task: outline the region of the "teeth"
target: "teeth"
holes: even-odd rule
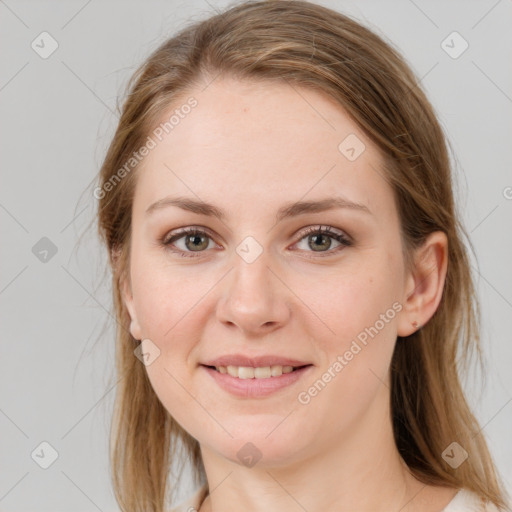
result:
[[[254,367],[245,367],[231,366],[232,365],[226,367],[222,366],[216,367],[216,370],[222,373],[226,373],[231,376],[243,379],[250,379],[254,378],[261,379],[280,376],[284,373],[289,373],[294,370],[294,366],[280,366],[280,365],[252,368]]]

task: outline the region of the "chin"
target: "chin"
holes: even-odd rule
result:
[[[226,428],[234,438],[232,438],[224,431],[221,439],[198,440],[201,444],[214,449],[217,454],[239,465],[250,468],[256,465],[260,468],[267,468],[286,467],[307,456],[313,445],[313,440],[300,435],[296,438],[289,429],[283,428],[283,424],[275,428],[279,423],[272,420],[266,424],[259,421],[259,428],[241,424],[235,431],[233,424],[231,429]]]

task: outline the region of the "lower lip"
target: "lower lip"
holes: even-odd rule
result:
[[[241,379],[228,374],[224,374],[212,368],[201,365],[222,389],[238,397],[249,398],[265,397],[270,395],[293,384],[299,380],[313,368],[312,365],[304,367],[277,377],[272,377],[261,379],[252,378],[248,379]]]

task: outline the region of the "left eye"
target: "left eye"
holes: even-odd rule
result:
[[[196,257],[189,253],[203,252],[207,249],[212,248],[210,242],[215,245],[212,238],[206,231],[195,228],[186,228],[179,232],[163,240],[163,245],[173,252],[185,257]],[[308,248],[312,250],[306,252],[329,253],[337,252],[344,247],[352,245],[351,241],[343,232],[333,231],[330,226],[323,227],[309,227],[303,234],[296,246],[306,240]],[[333,239],[340,245],[330,251]],[[177,246],[178,241],[183,244],[182,247]],[[177,247],[178,250],[172,248]]]
[[[299,242],[299,243],[306,239],[307,247],[312,249],[313,252],[318,252],[331,254],[333,252],[337,252],[344,247],[352,246],[351,240],[346,235],[341,232],[335,231],[329,226],[324,227],[316,227],[308,228]],[[339,245],[334,250],[330,251],[332,243],[332,239],[336,240]],[[323,250],[325,248],[328,250]]]

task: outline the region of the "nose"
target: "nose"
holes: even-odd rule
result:
[[[224,324],[231,328],[238,327],[247,337],[267,334],[283,326],[288,321],[290,314],[290,299],[292,294],[283,282],[276,265],[273,264],[267,256],[267,252],[263,252],[256,260],[249,263],[237,254],[234,255],[233,262],[234,268],[225,279],[216,310],[217,319]]]

